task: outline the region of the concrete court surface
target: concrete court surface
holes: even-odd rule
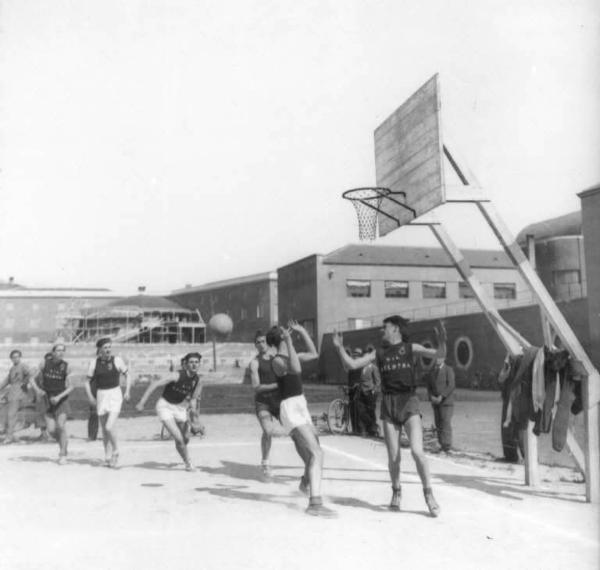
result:
[[[410,451],[403,448],[403,497],[401,514],[387,511],[390,492],[383,442],[347,436],[321,436],[325,454],[323,497],[340,514],[337,519],[316,519],[305,514],[306,499],[296,489],[302,466],[288,437],[275,438],[272,454],[275,477],[271,483],[262,482],[259,469],[259,428],[253,415],[206,415],[207,438],[191,440],[191,452],[198,468],[196,473],[185,472],[171,441],[158,440],[159,420],[147,417],[120,421],[122,445],[120,469],[112,470],[100,465],[103,455],[100,442],[86,442],[84,421],[70,421],[70,463],[64,466],[56,465],[57,444],[28,443],[0,447],[1,510],[0,515],[0,567],[7,570],[56,569],[276,569],[397,567],[482,569],[531,568],[599,568],[599,508],[585,503],[582,484],[558,480],[533,491],[522,485],[522,468],[487,468],[429,454],[435,493],[443,512],[438,519],[429,518]]]

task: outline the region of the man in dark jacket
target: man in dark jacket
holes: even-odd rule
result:
[[[451,422],[454,406],[455,377],[453,369],[449,366],[441,358],[436,361],[436,365],[429,376],[428,391],[433,410],[438,439],[442,452],[450,452],[452,444],[452,431]]]

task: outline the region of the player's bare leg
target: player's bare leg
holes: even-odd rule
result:
[[[401,437],[401,429],[390,421],[383,420],[383,431],[388,457],[388,468],[392,485],[392,497],[389,506],[390,510],[399,511],[401,498],[401,447],[400,443]]]
[[[440,512],[440,508],[433,496],[431,485],[431,479],[429,469],[428,462],[423,449],[423,435],[422,424],[420,416],[415,414],[411,416],[405,423],[405,427],[408,437],[412,456],[415,462],[423,487],[425,499],[430,513],[433,517],[437,517]]]
[[[186,426],[186,422],[177,422],[172,418],[164,419],[162,421],[164,425],[174,439],[176,449],[183,460],[187,471],[193,471],[194,469],[189,456],[185,434]]]
[[[59,453],[59,464],[63,464],[66,462],[68,442],[68,435],[66,427],[67,417],[66,413],[62,413],[58,415],[56,422],[56,432],[60,450]]]
[[[111,467],[116,467],[119,455],[115,425],[119,415],[119,411],[112,411],[107,414],[101,415],[101,424],[106,463]]]
[[[272,445],[273,423],[273,417],[266,411],[262,411],[257,415],[262,429],[261,442],[261,456],[262,458],[261,463],[264,476],[269,478],[272,474],[269,462],[270,452]]]

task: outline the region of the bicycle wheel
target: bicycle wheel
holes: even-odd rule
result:
[[[327,422],[330,432],[336,434],[344,432],[348,430],[348,407],[345,401],[338,397],[329,404],[327,415]]]

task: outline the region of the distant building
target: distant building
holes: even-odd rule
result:
[[[227,313],[232,319],[235,326],[229,340],[236,342],[252,342],[255,333],[258,329],[265,331],[277,322],[278,303],[277,290],[277,273],[269,272],[219,281],[197,286],[189,286],[185,288],[173,291],[167,298],[190,310],[198,311],[207,322],[216,313]]]
[[[115,342],[154,343],[205,343],[205,324],[199,312],[184,308],[172,300],[163,297],[140,294],[135,296],[119,299],[108,304],[83,311],[72,326],[74,330],[73,340],[80,342],[92,342],[102,337],[109,337]]]
[[[68,341],[73,338],[72,322],[85,311],[122,297],[105,288],[30,288],[14,283],[14,279],[8,282],[0,284],[0,342],[7,344],[28,342],[26,343],[51,342],[60,337]]]
[[[345,246],[327,255],[312,255],[278,269],[279,321],[284,322],[293,317],[304,325],[316,341],[320,341],[323,334],[334,330],[356,330],[378,325],[385,315],[400,314],[414,320],[418,320],[477,312],[481,311],[469,286],[463,281],[447,255],[441,248],[411,247],[361,244]],[[508,308],[532,303],[534,299],[504,251],[464,250],[463,253],[488,294],[498,308]]]
[[[586,269],[582,228],[582,214],[580,210],[562,216],[534,223],[527,226],[517,235],[517,242],[528,255],[528,237],[533,242],[535,254],[535,264],[538,275],[555,301],[569,301],[587,296],[586,283]]]

